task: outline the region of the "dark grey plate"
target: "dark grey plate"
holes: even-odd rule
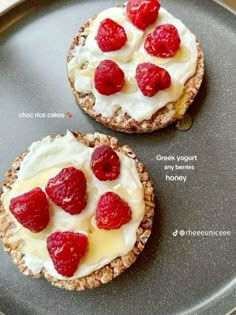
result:
[[[0,105],[1,111],[0,136],[1,160],[0,167],[1,181],[5,171],[20,152],[42,136],[64,132],[68,128],[73,130],[80,129],[83,133],[96,131],[108,133],[117,136],[121,142],[130,144],[149,171],[155,184],[157,205],[153,232],[144,252],[127,272],[110,283],[99,288],[82,292],[70,292],[52,287],[46,280],[28,278],[17,271],[9,256],[1,248],[0,253],[0,310],[8,315],[44,315],[51,314],[110,315],[132,314],[139,315],[171,315],[182,314],[221,315],[226,313],[236,305],[236,295],[235,188],[235,141],[236,33],[236,20],[234,15],[212,1],[200,0],[191,1],[177,0],[162,0],[162,5],[185,22],[200,40],[205,56],[206,75],[200,91],[190,111],[194,119],[193,127],[187,132],[181,132],[172,127],[148,135],[128,135],[112,132],[94,121],[78,109],[72,95],[66,78],[65,55],[71,39],[80,25],[94,13],[112,5],[117,2],[110,0],[98,1],[27,1],[0,17],[1,29],[8,28],[1,33],[0,66]],[[198,161],[192,163],[195,167],[194,171],[185,172],[188,177],[186,183],[165,181],[165,174],[172,174],[163,170],[165,162],[158,162],[155,157],[159,155],[197,155]],[[232,232],[230,237],[192,236],[174,237],[172,233],[176,230],[224,230]],[[71,112],[72,117],[56,118],[19,118],[19,113],[60,113]]]

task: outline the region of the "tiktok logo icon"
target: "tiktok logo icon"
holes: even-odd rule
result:
[[[178,230],[177,229],[173,232],[173,236],[176,237],[178,234]]]

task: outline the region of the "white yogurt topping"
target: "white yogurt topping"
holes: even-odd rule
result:
[[[89,165],[91,155],[94,149],[86,146],[78,141],[69,130],[66,135],[53,141],[49,138],[34,143],[29,147],[29,152],[22,162],[17,180],[13,185],[12,189],[4,192],[2,199],[5,209],[9,212],[9,207],[10,199],[19,195],[36,187],[44,188],[49,179],[59,173],[64,167],[73,166],[82,170],[86,176],[87,182],[87,196],[88,202],[86,207],[79,215],[71,215],[56,205],[48,199],[50,203],[50,222],[47,228],[39,233],[33,233],[24,227],[15,220],[17,228],[16,232],[10,241],[14,242],[20,239],[24,240],[22,251],[25,255],[25,265],[34,272],[39,272],[44,266],[49,274],[59,279],[67,279],[56,272],[46,248],[46,239],[48,235],[57,230],[64,231],[80,232],[88,235],[89,249],[86,255],[81,261],[79,266],[72,279],[87,275],[107,264],[117,257],[128,253],[133,247],[136,240],[136,231],[143,217],[145,209],[143,188],[138,175],[134,161],[118,151],[121,164],[121,170],[120,175],[116,180],[110,181],[99,181],[93,174]],[[132,212],[132,220],[117,230],[106,231],[97,228],[94,223],[94,217],[96,205],[100,195],[108,191],[112,191],[116,193],[130,205]]]
[[[195,35],[191,33],[181,21],[173,16],[161,7],[156,22],[144,31],[137,29],[127,18],[125,12],[125,8],[115,7],[106,10],[100,13],[92,23],[90,27],[90,31],[84,46],[76,46],[73,52],[73,57],[68,65],[68,75],[74,81],[74,85],[77,91],[85,93],[94,93],[96,100],[94,110],[106,117],[112,117],[118,109],[120,109],[138,121],[149,119],[159,109],[165,106],[167,103],[177,101],[183,92],[185,82],[195,73],[197,62],[197,51]],[[174,57],[170,58],[165,58],[153,57],[146,52],[143,46],[145,37],[158,25],[167,23],[173,24],[178,30],[181,41],[180,48]],[[160,91],[153,97],[147,97],[142,94],[137,85],[135,78],[135,73],[137,65],[143,62],[151,62],[165,69],[170,73],[172,80],[171,86],[167,89]],[[109,96],[102,95],[94,88],[93,79],[94,70],[99,63],[105,59],[111,59],[115,61],[125,73],[126,83],[121,91]],[[128,40],[122,48],[116,51],[103,53],[98,46],[95,38],[100,22],[106,18],[110,18],[123,26],[127,34]],[[88,63],[87,69],[81,69],[82,65]]]

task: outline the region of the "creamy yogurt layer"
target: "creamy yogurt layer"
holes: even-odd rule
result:
[[[116,180],[110,181],[99,181],[92,172],[89,165],[91,155],[94,149],[85,145],[77,140],[69,130],[65,136],[53,140],[49,137],[34,143],[29,147],[29,152],[21,163],[17,179],[13,185],[11,190],[5,190],[2,196],[2,200],[4,207],[12,217],[16,225],[17,229],[14,234],[9,240],[11,242],[24,241],[23,246],[21,250],[24,254],[25,265],[35,273],[40,272],[42,268],[45,268],[49,274],[59,279],[67,279],[67,277],[61,276],[55,269],[46,247],[46,240],[48,235],[57,230],[64,231],[79,232],[87,235],[89,244],[87,253],[81,260],[77,270],[70,279],[75,279],[87,275],[109,263],[117,257],[127,254],[134,246],[136,239],[136,231],[143,218],[145,210],[144,193],[134,161],[122,153],[117,152],[121,162],[120,175]],[[50,223],[44,230],[39,233],[33,233],[19,224],[11,214],[9,210],[9,206],[11,198],[15,197],[36,187],[41,187],[43,191],[49,179],[59,173],[63,168],[69,166],[73,166],[80,169],[84,172],[87,180],[87,196],[88,202],[86,207],[80,214],[74,215],[69,214],[49,200],[50,206]],[[132,219],[118,230],[102,230],[97,228],[94,222],[96,204],[100,196],[107,191],[112,191],[116,193],[128,203],[132,211]]]
[[[74,83],[74,87],[78,92],[94,94],[96,101],[93,109],[98,113],[105,117],[111,117],[119,110],[126,113],[137,121],[141,121],[151,118],[153,114],[170,102],[174,102],[178,100],[183,92],[185,82],[195,74],[197,63],[197,55],[196,38],[181,21],[173,16],[161,7],[156,22],[144,31],[137,28],[127,19],[125,7],[115,7],[103,11],[92,21],[89,29],[89,33],[84,46],[76,46],[72,53],[73,57],[68,64],[68,76]],[[152,56],[147,53],[143,45],[145,37],[157,26],[166,23],[173,24],[178,30],[181,41],[180,48],[174,57],[170,58],[161,58]],[[171,85],[168,89],[160,91],[153,97],[147,97],[142,94],[137,85],[135,78],[135,73],[137,65],[143,62],[151,62],[167,70],[172,78]],[[111,59],[117,63],[124,72],[126,80],[123,88],[120,92],[107,96],[100,94],[95,88],[93,82],[93,77],[95,69],[100,62],[105,59]],[[120,50],[105,53],[100,50],[95,39],[100,22],[106,18],[110,18],[123,26],[126,32],[128,39],[125,45]],[[86,63],[87,67],[83,67]]]

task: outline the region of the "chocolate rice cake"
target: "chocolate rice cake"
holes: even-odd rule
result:
[[[196,96],[202,83],[204,72],[204,58],[202,50],[198,41],[196,41],[197,53],[197,66],[194,75],[185,82],[183,92],[180,98],[175,102],[168,102],[165,106],[158,110],[148,119],[138,121],[131,117],[125,112],[123,112],[121,108],[115,112],[115,114],[111,117],[104,117],[102,114],[95,111],[94,107],[96,100],[93,93],[86,93],[80,92],[75,88],[73,80],[67,75],[75,98],[78,104],[86,113],[105,126],[114,130],[129,133],[140,133],[151,132],[165,127],[178,120],[181,120]],[[82,25],[74,37],[70,46],[67,56],[67,63],[69,63],[73,56],[73,51],[76,46],[84,46],[89,33],[91,24],[96,17],[95,15]],[[86,65],[82,66],[86,68]]]
[[[83,290],[87,288],[93,288],[110,281],[119,275],[134,263],[140,253],[143,249],[151,233],[154,211],[154,200],[153,185],[143,164],[137,159],[135,154],[128,145],[119,145],[117,138],[103,134],[98,133],[83,135],[77,131],[72,133],[80,143],[81,142],[90,147],[100,144],[105,144],[110,146],[114,149],[124,154],[135,162],[136,167],[144,192],[144,199],[145,209],[144,216],[136,232],[136,241],[132,250],[125,255],[114,259],[109,263],[98,270],[94,271],[90,274],[79,278],[70,280],[70,278],[61,280],[56,278],[49,274],[45,268],[36,273],[31,270],[25,265],[24,254],[21,249],[25,239],[19,239],[11,242],[11,236],[16,232],[16,226],[12,214],[4,209],[2,199],[0,201],[0,239],[2,240],[3,248],[9,253],[19,269],[23,274],[35,277],[43,276],[53,285],[70,290]],[[2,188],[1,195],[5,192],[11,189],[18,177],[18,173],[21,167],[21,163],[30,151],[26,150],[17,157],[10,168],[6,173],[5,180]],[[63,136],[58,134],[56,137],[50,137],[50,141]]]

